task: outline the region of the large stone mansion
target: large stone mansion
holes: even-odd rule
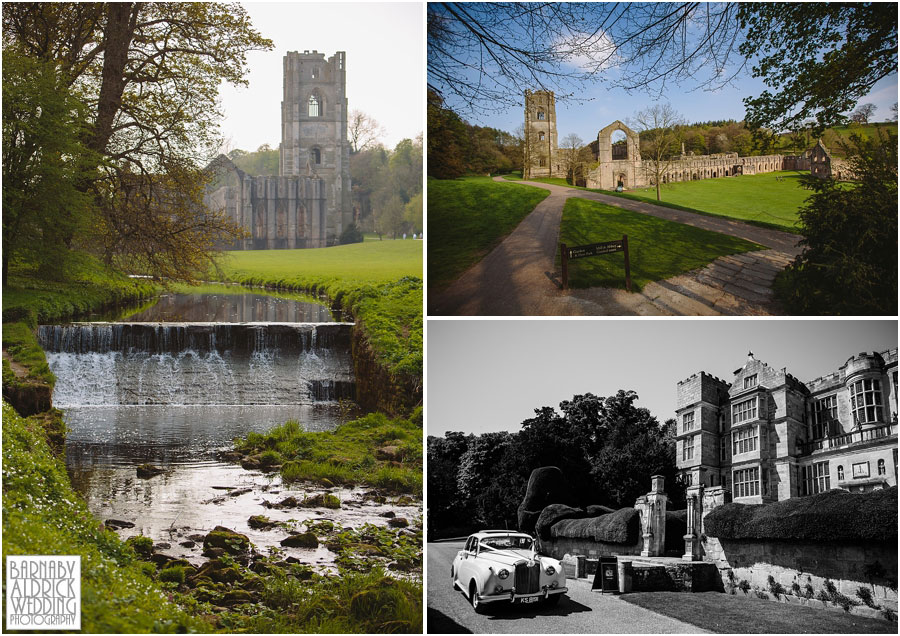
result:
[[[674,158],[663,177],[663,182],[673,182],[764,173],[783,170],[810,170],[815,176],[828,177],[841,169],[820,140],[813,148],[800,156],[770,155],[741,157],[736,153],[723,153],[699,156],[682,154]],[[641,160],[639,135],[617,119],[598,133],[597,144],[596,165],[579,178],[587,188],[612,190],[620,186],[625,189],[654,185],[649,166]],[[527,171],[532,177],[567,177],[565,150],[558,147],[554,93],[550,91],[525,91],[525,123],[524,127]],[[620,130],[625,136],[625,144],[612,144],[612,134]],[[835,173],[838,178],[843,175]]]
[[[338,52],[326,60],[325,54],[314,51],[289,52],[283,57],[284,77],[282,111],[282,140],[280,146],[279,176],[252,176],[241,171],[227,157],[221,156],[208,167],[215,173],[215,180],[206,195],[205,203],[212,209],[224,210],[227,216],[246,231],[247,237],[228,249],[269,249],[322,247],[335,244],[343,229],[353,221],[349,159],[350,147],[347,136],[348,106],[346,95],[346,53]]]
[[[773,369],[750,354],[745,364],[736,370],[730,383],[701,371],[677,384],[677,465],[687,485],[722,486],[730,491],[735,502],[762,503],[818,493],[836,488],[859,492],[897,485],[898,447],[897,429],[898,349],[880,352],[860,353],[850,358],[836,371],[809,382],[802,382],[783,369]]]

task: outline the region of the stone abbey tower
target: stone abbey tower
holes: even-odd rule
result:
[[[325,185],[325,217],[323,225],[329,241],[340,236],[343,229],[353,221],[352,214],[349,156],[350,148],[347,136],[348,118],[348,105],[346,95],[346,53],[339,51],[326,60],[325,54],[314,51],[289,52],[283,57],[284,73],[282,112],[282,139],[280,147],[280,176],[308,176],[321,178]]]
[[[559,160],[554,93],[550,91],[531,91],[525,90],[525,161],[531,177],[546,177],[557,176],[562,169]]]

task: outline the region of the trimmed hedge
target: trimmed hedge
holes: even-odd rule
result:
[[[553,538],[586,539],[605,543],[628,544],[633,544],[638,541],[640,529],[639,512],[633,508],[623,508],[599,517],[578,519],[568,519],[560,521],[553,525],[550,532]]]
[[[570,507],[564,504],[551,504],[543,509],[540,514],[535,525],[535,530],[540,539],[547,540],[551,538],[551,530],[554,524],[562,520],[583,518],[587,516],[586,512],[583,509]]]
[[[753,505],[733,503],[716,508],[705,518],[706,535],[724,539],[741,539],[832,542],[847,541],[872,541],[896,545],[898,537],[897,524],[898,507],[897,486],[862,494],[855,494],[837,489],[811,496],[794,498],[769,504]]]

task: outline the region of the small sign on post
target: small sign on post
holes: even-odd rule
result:
[[[563,289],[568,289],[568,260],[610,254],[618,252],[624,252],[624,262],[626,282],[626,288],[628,292],[632,291],[630,272],[630,265],[627,235],[623,235],[622,239],[618,240],[572,247],[568,247],[565,243],[560,243],[562,276],[562,283]]]

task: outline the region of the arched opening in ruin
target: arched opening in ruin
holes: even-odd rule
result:
[[[626,175],[623,173],[619,173],[617,177],[616,182],[617,187],[626,187]]]
[[[628,160],[627,136],[623,130],[614,130],[610,136],[611,149],[612,153],[612,160]]]

